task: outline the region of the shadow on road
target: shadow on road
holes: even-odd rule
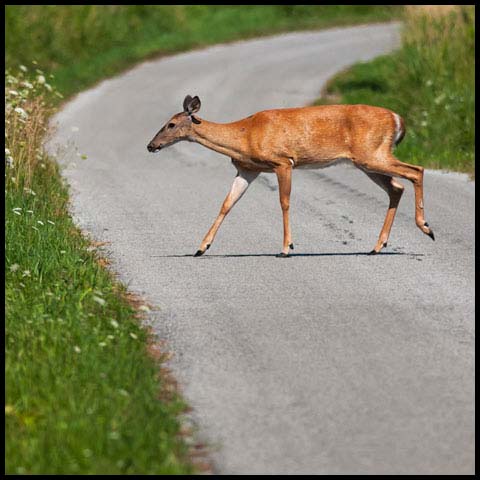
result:
[[[372,256],[367,252],[331,252],[327,253],[292,253],[286,258],[301,257],[314,257],[337,256]],[[225,258],[248,257],[277,257],[279,254],[269,253],[261,253],[257,254],[228,254],[222,255],[206,254],[201,257],[202,259],[211,258]],[[381,252],[371,257],[380,256],[405,255],[413,257],[425,256],[424,254],[420,254],[399,252]],[[151,258],[176,258],[193,257],[193,254],[174,254],[170,255],[152,255]]]

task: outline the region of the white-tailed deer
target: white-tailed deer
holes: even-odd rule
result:
[[[183,104],[183,112],[174,115],[155,136],[146,148],[152,153],[182,140],[197,142],[208,148],[229,156],[238,171],[230,191],[224,201],[218,216],[203,240],[195,256],[200,256],[210,247],[223,220],[260,172],[273,172],[277,175],[284,227],[283,248],[279,256],[287,257],[293,246],[289,223],[289,208],[292,170],[298,168],[321,168],[332,164],[339,160],[349,160],[386,191],[389,197],[389,205],[385,220],[375,247],[370,253],[375,254],[386,246],[398,205],[404,189],[393,177],[406,178],[413,183],[415,194],[415,221],[420,230],[434,240],[433,232],[424,219],[423,192],[423,167],[400,162],[392,153],[392,148],[401,141],[405,133],[403,118],[388,109],[364,105],[337,105],[268,110],[260,112],[235,122],[224,124],[209,122],[196,116],[201,104],[199,98],[187,95]]]

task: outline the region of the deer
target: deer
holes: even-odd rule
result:
[[[283,247],[277,257],[288,258],[293,247],[289,217],[292,171],[301,168],[323,168],[341,161],[351,162],[389,195],[389,204],[385,219],[377,241],[370,255],[378,254],[386,246],[404,187],[396,178],[403,178],[412,182],[415,195],[415,221],[418,228],[435,241],[435,236],[424,217],[423,190],[424,167],[401,162],[393,154],[393,150],[404,138],[406,129],[403,118],[398,114],[388,109],[376,106],[343,104],[264,110],[232,123],[216,123],[202,119],[197,114],[201,106],[200,97],[187,95],[183,103],[183,111],[172,116],[147,145],[147,150],[152,153],[157,152],[180,141],[196,142],[210,149],[230,157],[237,170],[237,174],[214,222],[206,234],[194,256],[199,257],[210,248],[224,219],[261,172],[275,173],[278,181],[280,204],[283,216]]]

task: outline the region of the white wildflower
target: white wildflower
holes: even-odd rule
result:
[[[42,75],[38,75],[37,80],[39,84],[45,84],[46,80],[44,76]]]
[[[103,299],[97,296],[92,296],[93,300],[103,306],[106,304],[106,301]]]
[[[17,96],[20,94],[15,90],[9,90],[9,94],[13,96]]]
[[[44,226],[44,225],[43,221],[39,220],[38,219],[37,223],[43,226]]]
[[[49,220],[47,220],[48,223],[52,225],[56,225],[55,224],[53,221]]]
[[[116,320],[112,319],[110,322],[111,324],[114,328],[118,328],[119,326],[118,322]]]
[[[20,266],[17,264],[15,263],[10,266],[10,271],[13,272],[14,272],[18,270]]]
[[[27,70],[28,70],[26,66],[22,65],[19,66],[20,70],[24,71],[22,72],[27,72]]]
[[[104,342],[100,342],[98,345],[101,347],[105,347],[107,344]]]
[[[13,110],[17,113],[23,118],[28,118],[28,114],[27,113],[24,109],[20,107],[17,107]]]
[[[138,338],[137,335],[131,332],[130,333],[131,338],[136,339]]]
[[[52,88],[50,84],[46,83],[45,82],[44,86],[47,90],[51,92],[52,90]],[[60,96],[62,95],[58,95],[62,98],[64,98]]]
[[[26,81],[22,82],[22,85],[27,88],[29,89],[33,89],[34,88],[32,84],[30,82]]]
[[[22,277],[29,277],[31,276],[31,272],[28,270],[24,270],[26,271],[23,271]]]
[[[74,346],[74,351],[77,353],[81,353],[81,351],[80,347],[76,346]]]
[[[120,434],[119,433],[115,431],[112,431],[108,433],[108,438],[112,439],[113,440],[118,440],[120,438]]]

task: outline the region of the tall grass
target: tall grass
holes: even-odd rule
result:
[[[6,7],[6,62],[7,66],[28,65],[35,59],[48,73],[55,73],[56,86],[67,96],[150,55],[184,50],[193,47],[283,31],[378,21],[386,21],[398,17],[400,9],[394,6],[317,5],[52,5],[22,6],[10,5]]]
[[[6,474],[68,474],[161,473],[184,474],[192,473],[187,447],[181,440],[178,416],[186,406],[174,393],[160,402],[159,394],[168,390],[165,377],[159,374],[159,365],[147,353],[148,336],[135,319],[136,312],[125,299],[123,287],[116,283],[101,265],[92,245],[77,230],[67,212],[68,192],[59,174],[58,167],[45,156],[42,145],[55,92],[41,70],[32,75],[20,71],[17,75],[5,74],[5,262],[6,272],[5,295],[5,371],[6,403],[5,408]]]
[[[53,111],[51,104],[53,98],[60,95],[52,89],[41,70],[36,69],[36,76],[26,75],[27,68],[23,66],[16,76],[6,72],[5,79],[5,138],[7,169],[6,174],[6,180],[10,185],[10,189],[19,189],[30,186],[34,172],[43,158],[42,142],[47,132],[48,117]]]
[[[327,85],[326,96],[320,103],[365,103],[387,107],[401,114],[406,120],[407,135],[398,148],[398,156],[408,162],[435,168],[442,168],[474,173],[475,110],[475,11],[473,6],[458,6],[445,11],[414,7],[406,10],[402,46],[399,51],[367,63],[359,64],[338,75]]]

